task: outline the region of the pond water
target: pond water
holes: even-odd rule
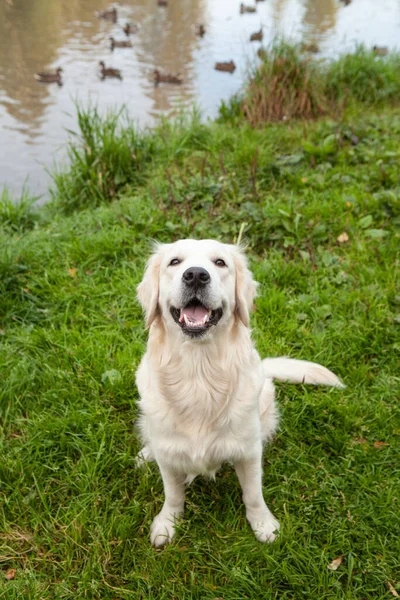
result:
[[[250,34],[263,27],[265,45],[277,35],[319,44],[322,56],[333,56],[352,49],[359,42],[398,48],[400,40],[400,0],[354,0],[347,6],[338,0],[244,0],[257,8],[255,13],[239,14],[240,0],[168,0],[167,7],[157,6],[157,0],[126,0],[113,4],[118,10],[118,21],[114,23],[98,19],[94,12],[108,8],[107,0],[0,0],[0,189],[4,185],[17,194],[25,183],[31,192],[45,195],[50,179],[48,172],[56,162],[61,165],[66,163],[65,143],[68,129],[76,130],[75,102],[97,105],[101,112],[120,107],[125,104],[131,117],[141,126],[151,125],[160,114],[171,115],[182,107],[198,104],[205,117],[215,117],[222,99],[227,99],[240,89],[248,63],[257,59],[255,54],[261,42],[249,42]],[[140,24],[139,32],[130,37],[133,47],[111,51],[109,37],[127,39],[121,28],[128,21]],[[59,66],[63,68],[63,86],[42,84],[34,80],[34,72],[53,69]],[[185,80],[182,85],[161,84],[155,88],[152,78],[154,67],[166,72],[180,72]],[[123,79],[99,79],[98,64],[100,60],[113,67],[121,69]],[[214,62],[235,60],[237,67],[233,74],[214,71]],[[193,26],[203,23],[207,33],[201,38],[197,36]]]

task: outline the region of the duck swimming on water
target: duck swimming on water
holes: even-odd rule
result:
[[[250,37],[250,41],[262,41],[263,37],[263,32],[261,28],[260,31],[253,33]]]
[[[110,39],[111,50],[114,50],[114,48],[131,48],[132,46],[132,42],[128,40],[124,40],[120,41],[121,40],[116,40],[112,37],[108,38]]]
[[[256,7],[246,5],[242,3],[240,5],[240,12],[241,14],[246,13],[255,13],[256,11]]]
[[[107,68],[104,63],[105,62],[101,61],[99,62],[101,78],[103,79],[108,78],[117,78],[122,80],[122,78],[121,71],[118,69],[109,67]]]
[[[180,84],[183,82],[183,78],[179,73],[177,74],[173,74],[167,73],[165,74],[161,73],[158,69],[154,69],[154,81],[156,85],[163,82],[163,83]]]
[[[236,68],[236,66],[233,60],[232,60],[228,62],[216,62],[214,67],[216,70],[233,73]]]
[[[47,83],[56,83],[60,86],[62,85],[62,81],[61,74],[63,71],[61,67],[57,68],[55,72],[39,72],[34,75],[35,79],[40,82]]]
[[[96,12],[96,16],[99,18],[110,21],[116,23],[117,19],[117,12],[116,8],[110,8],[112,9],[107,9],[103,11],[100,11]]]
[[[139,28],[140,27],[136,24],[128,23],[127,22],[123,28],[124,33],[127,35],[133,34],[138,32]]]

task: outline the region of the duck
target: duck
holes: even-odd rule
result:
[[[260,31],[253,33],[250,37],[250,41],[262,41],[263,37],[263,32],[261,27]]]
[[[161,73],[158,69],[154,69],[154,81],[156,85],[160,83],[162,83],[181,84],[183,81],[183,77],[178,73],[179,74]]]
[[[35,73],[34,77],[37,81],[45,83],[56,83],[60,86],[62,85],[62,81],[61,74],[63,71],[61,67],[57,68],[55,72],[43,72]]]
[[[233,73],[235,71],[236,67],[236,66],[233,60],[232,60],[228,62],[216,62],[214,67],[215,69],[216,70]]]
[[[164,7],[168,5],[168,0],[157,0],[158,7],[159,6],[164,6]]]
[[[242,3],[240,5],[240,12],[241,14],[246,13],[255,13],[256,11],[256,7],[246,5]]]
[[[137,33],[139,29],[139,26],[136,24],[128,23],[127,22],[123,28],[124,33],[127,35],[127,36],[131,34]]]
[[[199,24],[195,26],[195,31],[198,36],[202,37],[204,36],[206,32],[205,28],[203,24]]]
[[[386,56],[388,53],[389,52],[388,47],[374,45],[373,47],[373,51],[375,55],[380,56]]]
[[[257,54],[260,59],[265,60],[267,57],[267,52],[265,48],[261,47],[257,49]]]
[[[106,67],[104,62],[100,61],[99,63],[101,75],[101,78],[104,79],[107,77],[111,78],[115,78],[122,79],[121,71],[118,69],[112,68],[108,68]]]
[[[301,46],[301,50],[304,52],[317,53],[319,52],[319,48],[317,44],[313,43],[308,43],[310,44],[304,43],[302,43]]]
[[[111,21],[115,23],[116,23],[117,19],[117,10],[114,6],[114,8],[103,10],[105,11],[98,11],[96,14],[97,17],[103,19]]]
[[[132,46],[132,42],[128,40],[124,40],[120,41],[121,40],[116,40],[112,37],[108,38],[110,39],[111,50],[114,50],[114,48],[131,48]]]

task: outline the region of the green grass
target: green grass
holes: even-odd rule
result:
[[[21,232],[32,229],[38,221],[40,217],[40,212],[34,210],[34,205],[37,201],[39,197],[32,197],[25,187],[22,191],[19,198],[15,199],[7,188],[3,188],[0,197],[0,226],[7,232]]]
[[[358,101],[371,106],[390,101],[398,101],[400,97],[400,55],[392,52],[385,57],[376,56],[373,50],[372,51],[360,45],[354,53],[347,54],[330,63],[327,72],[327,92],[329,96],[337,101],[347,99]]]
[[[143,181],[143,172],[148,161],[152,158],[155,139],[153,136],[143,134],[138,136],[132,124],[128,122],[124,109],[116,114],[109,114],[102,118],[95,107],[85,111],[78,104],[77,109],[77,118],[79,133],[71,131],[71,138],[68,148],[70,167],[68,171],[54,172],[54,183],[53,198],[60,210],[61,206],[66,214],[83,207],[93,208],[105,201],[112,201],[123,187],[128,183],[138,184]]]
[[[400,421],[398,364],[400,295],[398,287],[399,265],[400,184],[399,175],[400,110],[386,107],[375,113],[346,113],[342,119],[305,123],[277,123],[253,130],[247,122],[201,124],[197,116],[164,124],[142,144],[131,126],[117,133],[117,140],[132,140],[142,164],[111,195],[103,187],[86,209],[95,180],[96,163],[73,163],[49,208],[44,209],[34,227],[11,226],[3,218],[0,233],[0,563],[0,599],[207,599],[391,599],[389,583],[399,590],[398,545],[400,534]],[[147,340],[135,294],[153,238],[166,242],[188,236],[234,241],[242,230],[252,266],[261,287],[252,323],[256,346],[262,356],[284,355],[318,361],[335,371],[348,386],[344,391],[279,384],[281,429],[264,456],[264,496],[283,526],[278,540],[271,545],[258,544],[246,521],[238,483],[231,468],[225,465],[213,483],[199,477],[188,490],[186,512],[173,543],[159,552],[149,546],[149,526],[163,503],[162,483],[155,465],[137,471],[133,460],[140,447],[134,426],[138,412],[134,374]],[[127,165],[120,143],[107,155],[105,172],[111,176],[115,164]],[[88,195],[73,199],[81,176]],[[339,555],[344,560],[336,572],[326,566]],[[116,124],[95,122],[105,132]],[[87,124],[98,117],[81,114]],[[16,569],[13,580],[5,578],[10,569]],[[346,231],[349,242],[336,241]],[[14,223],[24,224],[23,211]]]

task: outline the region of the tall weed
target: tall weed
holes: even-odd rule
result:
[[[124,115],[124,110],[114,114],[109,114],[103,119],[95,107],[84,111],[79,105],[77,110],[79,133],[71,132],[73,136],[69,145],[70,168],[67,172],[55,172],[53,176],[55,187],[53,195],[58,205],[67,213],[77,209],[97,206],[104,202],[111,202],[121,189],[128,184],[134,185],[143,182],[146,166],[152,156],[155,141],[154,137],[137,131],[131,122],[125,123],[120,128],[120,123]]]
[[[283,42],[278,42],[273,45],[262,61],[261,65],[253,70],[245,86],[241,108],[244,115],[252,126],[262,125],[265,121],[277,121],[295,118],[315,118],[326,113],[329,105],[325,89],[325,75],[314,61],[308,58],[304,58],[297,47]]]
[[[33,210],[34,205],[39,198],[31,196],[25,188],[21,192],[20,198],[16,201],[11,195],[7,187],[3,189],[0,195],[0,225],[9,231],[18,232],[22,232],[33,228],[39,217],[39,213]]]

